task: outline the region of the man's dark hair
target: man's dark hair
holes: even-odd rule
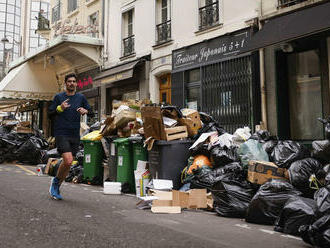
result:
[[[73,77],[77,80],[77,78],[76,74],[72,73],[68,74],[65,76],[65,82],[67,82],[68,78]]]

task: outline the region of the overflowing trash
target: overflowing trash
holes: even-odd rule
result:
[[[324,125],[325,140],[314,141],[310,150],[300,142],[289,140],[281,140],[266,130],[258,130],[252,134],[251,128],[242,126],[233,133],[228,133],[211,115],[191,109],[181,109],[175,106],[151,104],[149,100],[138,101],[134,100],[119,101],[114,100],[111,115],[89,127],[82,123],[80,132],[82,142],[66,180],[68,182],[98,184],[104,184],[104,194],[134,193],[141,201],[137,207],[141,209],[150,209],[154,213],[181,213],[182,209],[205,209],[213,211],[220,216],[242,218],[251,223],[274,225],[274,231],[300,236],[308,243],[321,247],[330,247],[330,119],[319,119]],[[0,127],[0,162],[11,161],[34,164],[46,164],[45,173],[54,177],[61,162],[60,156],[55,148],[43,138],[39,131],[31,129],[28,124],[15,121],[9,121]]]

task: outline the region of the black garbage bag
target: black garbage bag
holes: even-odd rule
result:
[[[95,130],[100,130],[101,126],[101,122],[98,121],[96,122],[90,126],[89,131],[90,132],[97,131]]]
[[[302,238],[305,242],[310,244],[316,247],[323,248],[329,248],[330,246],[330,215],[326,215],[316,221],[311,225],[304,225],[299,228],[299,233]]]
[[[189,149],[190,155],[191,156],[204,155],[208,157],[211,157],[211,155],[208,145],[209,144],[202,143],[198,144],[198,145],[191,149]]]
[[[183,116],[182,112],[181,111],[177,106],[169,105],[165,105],[167,106],[162,106],[161,108],[163,116],[170,118],[182,118]]]
[[[230,163],[232,164],[227,164],[226,166],[213,169],[207,166],[204,166],[200,168],[195,171],[193,176],[190,180],[191,186],[189,187],[194,188],[206,188],[211,190],[214,184],[222,180],[222,178],[231,176],[237,180],[244,180],[246,177],[246,171],[243,170],[241,165],[238,163]]]
[[[326,119],[319,118],[317,119],[326,126],[324,126],[325,134],[326,139],[330,140],[330,116]]]
[[[284,205],[288,199],[293,196],[298,196],[302,194],[297,190],[289,183],[285,181],[281,180],[274,180],[274,179],[262,185],[259,190],[253,198],[250,203],[247,212],[246,221],[248,222],[260,224],[273,225],[275,221],[279,216],[282,209]]]
[[[313,199],[306,198],[297,196],[298,197],[293,197],[286,202],[281,212],[279,217],[276,219],[275,224],[274,230],[280,232],[293,235],[299,235],[299,227],[303,225],[311,225],[315,221],[316,203]]]
[[[75,176],[76,178],[80,178],[78,177],[83,174],[83,166],[77,163],[77,164],[71,166],[70,169],[69,173],[65,180],[66,182],[70,182],[74,180]],[[76,182],[77,184],[77,181]]]
[[[48,157],[51,158],[60,158],[61,156],[58,152],[57,148],[53,148],[55,149],[48,150],[47,153]]]
[[[312,157],[318,160],[322,163],[324,164],[329,163],[330,159],[330,140],[324,140],[320,141],[313,141],[312,144]]]
[[[325,186],[327,187],[323,187],[318,190],[315,194],[314,197],[315,202],[316,200],[317,210],[317,216],[320,217],[325,215],[330,214],[330,185]]]
[[[47,150],[42,150],[40,151],[41,153],[41,158],[40,159],[42,164],[47,164],[49,157],[47,153]]]
[[[310,157],[309,151],[302,145],[297,142],[289,140],[284,140],[286,141],[279,141],[277,145],[275,147],[271,155],[271,159],[278,167],[283,168],[289,168],[291,164],[295,161]]]
[[[38,164],[42,162],[41,159],[42,155],[41,151],[42,147],[40,139],[33,136],[31,138],[22,145],[20,147],[16,152],[16,157],[19,162],[27,164]]]
[[[79,165],[83,165],[84,154],[84,150],[82,149],[81,151],[80,149],[77,153],[75,157],[76,157],[76,161],[77,160]]]
[[[270,159],[272,159],[271,155],[274,149],[278,143],[278,140],[269,140],[263,143],[262,144],[262,148],[266,151],[269,156],[270,161],[273,161]]]
[[[251,135],[250,139],[254,139],[260,142],[261,143],[263,143],[272,139],[272,137],[270,133],[269,132],[269,131],[264,130],[260,130]]]
[[[222,146],[218,145],[211,148],[211,157],[214,163],[213,164],[214,168],[220,167],[224,166],[233,162],[237,162],[239,161],[239,157],[237,152],[238,148],[239,147],[235,147],[227,148],[226,146],[224,147],[220,147]]]
[[[221,176],[220,180],[214,184],[211,191],[213,196],[214,202],[213,206],[218,215],[226,217],[245,217],[247,209],[252,198],[255,193],[255,191],[252,185],[244,179],[242,179],[243,175],[242,169],[238,170],[237,165],[237,164],[231,166],[234,172],[225,174]]]
[[[315,186],[318,187],[322,185],[315,185],[311,184],[310,179],[312,175],[318,175],[319,171],[323,171],[323,167],[322,164],[318,161],[312,158],[305,158],[307,159],[300,160],[293,162],[288,170],[290,181],[293,186],[302,192],[303,192],[306,197],[313,198],[313,196],[316,190],[314,188]]]
[[[213,118],[212,116],[208,115],[208,114],[203,112],[199,112],[200,117],[201,121],[205,124],[213,123],[216,122]]]
[[[214,132],[214,131],[218,132],[218,134],[219,136],[227,132],[217,123],[215,122],[209,122],[211,123],[204,124],[202,128],[198,130],[197,136],[196,134],[193,138],[195,140],[197,140],[201,135],[201,134],[210,132]]]

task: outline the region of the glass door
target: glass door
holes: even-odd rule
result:
[[[288,80],[289,114],[290,135],[292,140],[302,140],[323,139],[323,125],[316,119],[323,116],[322,105],[322,89],[319,51],[318,49],[308,50],[308,51],[292,53],[287,55]]]

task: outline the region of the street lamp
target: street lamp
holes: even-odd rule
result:
[[[5,75],[6,63],[6,58],[5,53],[6,51],[5,44],[10,42],[7,37],[7,36],[6,34],[1,40],[1,41],[3,44],[3,53],[2,70],[2,79]],[[20,41],[16,41],[12,36],[8,36],[12,38],[14,43],[18,44],[20,47],[21,42]],[[22,49],[19,47],[20,48],[19,51]],[[14,48],[15,47],[11,48],[14,49]],[[11,49],[6,49],[9,50]]]

